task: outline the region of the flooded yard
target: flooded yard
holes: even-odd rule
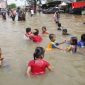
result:
[[[70,53],[58,50],[54,51],[46,51],[45,55],[45,59],[48,60],[53,67],[53,71],[52,72],[48,72],[46,75],[34,77],[30,78],[26,76],[26,72],[27,64],[29,60],[33,59],[33,53],[35,49],[35,47],[40,46],[41,46],[45,48],[49,42],[49,40],[48,36],[44,36],[43,39],[42,43],[38,44],[36,44],[30,41],[26,41],[23,36],[24,36],[25,32],[25,28],[30,27],[33,29],[39,29],[41,34],[41,28],[42,26],[46,26],[49,32],[49,33],[53,33],[56,34],[57,40],[60,41],[63,39],[68,38],[63,36],[62,36],[61,32],[57,30],[57,27],[53,19],[53,15],[50,15],[38,14],[31,17],[29,16],[31,15],[27,15],[27,19],[25,22],[17,21],[17,19],[14,23],[9,17],[5,22],[0,16],[0,46],[2,49],[2,51],[4,59],[4,63],[2,68],[0,68],[0,85],[85,85],[85,48],[79,49],[78,48],[78,52],[75,54]],[[73,35],[78,37],[79,40],[81,35],[83,33],[85,33],[85,24],[82,23],[85,22],[85,15],[77,15],[65,14],[61,14],[60,22],[62,23],[63,28],[69,29],[68,30],[68,32]]]

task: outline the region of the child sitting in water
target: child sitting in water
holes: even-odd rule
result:
[[[39,43],[42,41],[42,38],[39,34],[39,30],[38,29],[34,29],[33,36],[31,36],[31,40],[34,42]]]
[[[85,34],[82,34],[81,36],[81,40],[77,43],[79,47],[83,48],[84,46],[85,48]]]
[[[61,23],[59,21],[58,23],[57,26],[58,24],[58,29],[56,30],[61,30],[62,28]]]
[[[26,30],[25,39],[29,40],[32,35],[31,28],[26,28]]]
[[[28,65],[27,71],[27,75],[30,76],[30,74],[35,75],[41,75],[46,73],[46,68],[50,71],[51,71],[51,67],[49,63],[42,58],[44,58],[44,54],[45,52],[44,48],[40,47],[37,47],[35,50],[34,55],[33,53],[34,59],[29,62]]]
[[[49,34],[49,38],[51,42],[48,44],[47,49],[47,50],[51,50],[56,48],[62,50],[63,50],[63,49],[59,47],[59,45],[65,43],[66,41],[59,43],[56,42],[56,38],[55,34]]]
[[[67,29],[62,29],[62,35],[67,35],[71,35],[69,34],[68,33]]]
[[[72,51],[72,53],[76,53],[77,51],[77,38],[75,37],[71,37],[69,44],[70,44],[66,49],[66,51],[69,51],[67,52]]]
[[[3,60],[4,58],[1,56],[2,54],[1,48],[0,47],[0,66],[2,66]]]
[[[47,31],[46,26],[43,26],[42,29],[42,34],[49,34]]]

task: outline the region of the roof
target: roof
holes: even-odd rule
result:
[[[67,3],[70,3],[76,1],[74,0],[61,0]]]
[[[70,3],[75,1],[77,0],[52,0],[55,1],[62,1],[68,3]]]

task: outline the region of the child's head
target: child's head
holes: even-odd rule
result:
[[[31,32],[31,28],[29,27],[27,28],[26,29],[26,33]]]
[[[81,37],[81,39],[84,43],[85,41],[85,34],[82,34]]]
[[[55,34],[49,34],[49,38],[53,43],[56,39],[56,38]]]
[[[43,47],[36,47],[35,51],[33,55],[34,56],[34,60],[38,59],[38,58],[42,59],[44,56],[45,51]]]
[[[61,23],[59,21],[58,23],[58,27],[61,27]]]
[[[71,45],[77,45],[77,37],[71,37],[70,41]]]
[[[47,31],[46,26],[43,26],[42,28],[42,32],[46,32]]]
[[[39,30],[38,29],[34,29],[33,33],[34,35],[38,35],[39,34]]]
[[[62,35],[67,35],[67,29],[63,29],[62,31]]]

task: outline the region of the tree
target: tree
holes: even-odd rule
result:
[[[47,0],[47,3],[55,1],[59,1],[57,0]]]
[[[9,8],[11,9],[16,8],[16,4],[15,3],[11,3],[13,4],[8,5],[8,9]]]

